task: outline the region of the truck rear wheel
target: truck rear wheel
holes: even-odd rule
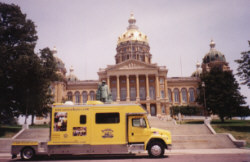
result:
[[[30,147],[25,147],[23,150],[22,148],[21,155],[22,160],[29,160],[33,159],[35,155],[35,151]]]
[[[163,157],[165,150],[164,145],[163,147],[162,143],[158,142],[154,142],[150,143],[150,144],[148,148],[148,153],[150,157],[157,158]]]

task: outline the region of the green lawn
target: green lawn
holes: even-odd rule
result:
[[[49,125],[47,124],[44,124],[40,125],[30,125],[29,128],[49,128]]]
[[[13,126],[3,125],[1,126],[0,127],[0,138],[10,138],[12,137],[21,130],[22,127],[20,126]]]
[[[247,143],[246,147],[250,148],[250,120],[225,120],[224,124],[223,122],[222,124],[220,120],[213,120],[211,123],[211,125],[217,133],[228,133],[232,134],[235,138],[235,139],[242,140],[246,140]],[[183,122],[182,120],[180,124],[202,124],[205,122],[202,120],[184,120]]]

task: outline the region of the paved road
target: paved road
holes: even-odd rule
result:
[[[149,156],[122,156],[116,157],[112,156],[106,157],[108,156],[103,156],[95,157],[97,156],[88,157],[84,156],[72,157],[56,157],[55,159],[46,157],[41,157],[38,159],[34,161],[38,162],[64,162],[62,161],[71,162],[88,162],[86,161],[95,162],[109,162],[107,161],[116,162],[142,162],[140,161],[147,162],[152,162],[150,161],[159,162],[166,162],[164,161],[171,162],[201,162],[199,161],[206,162],[250,162],[250,154],[211,154],[209,155],[173,155],[167,156],[163,158],[157,159],[151,159],[147,157]],[[10,160],[6,157],[7,158],[0,157],[0,162],[11,162],[15,161],[17,162],[21,161],[20,159],[14,160]]]

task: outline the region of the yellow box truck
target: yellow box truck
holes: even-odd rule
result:
[[[12,158],[15,158],[20,153],[22,159],[26,160],[30,160],[36,155],[53,155],[68,154],[72,155],[91,154],[132,154],[141,153],[147,150],[150,157],[160,157],[164,155],[165,149],[171,149],[171,134],[168,130],[163,130],[149,127],[149,124],[146,111],[139,104],[104,104],[98,101],[92,101],[85,105],[75,105],[55,104],[52,109],[51,118],[50,141],[36,141],[35,139],[31,139],[28,141],[12,141]]]

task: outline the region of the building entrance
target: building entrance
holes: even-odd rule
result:
[[[150,112],[151,116],[156,116],[156,112],[157,114],[156,109],[156,105],[155,104],[151,104],[150,107]]]

